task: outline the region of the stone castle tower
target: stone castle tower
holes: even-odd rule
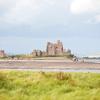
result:
[[[63,45],[61,41],[59,40],[58,39],[57,43],[53,43],[49,42],[47,43],[47,47],[46,51],[48,56],[63,55]]]
[[[71,50],[69,50],[65,51],[67,50],[63,48],[63,45],[61,41],[59,40],[55,43],[48,42],[47,44],[46,51],[37,50],[33,50],[33,52],[31,54],[35,57],[41,57],[44,56],[42,57],[47,56],[61,56],[71,54]]]

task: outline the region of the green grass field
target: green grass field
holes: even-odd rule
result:
[[[51,73],[40,72],[24,71],[0,71],[0,100],[100,100],[100,74],[90,73],[55,73],[57,72]]]

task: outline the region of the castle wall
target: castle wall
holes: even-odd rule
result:
[[[63,55],[63,46],[62,42],[58,41],[56,42],[58,43],[53,43],[55,44],[48,42],[47,47],[47,52],[48,56]]]
[[[65,52],[64,48],[63,50],[63,45],[61,41],[59,40],[55,43],[48,42],[47,44],[46,51],[37,50],[33,50],[32,54],[34,57],[41,56],[62,56],[66,53],[68,52]]]
[[[0,50],[0,57],[5,57],[6,55],[4,50]]]

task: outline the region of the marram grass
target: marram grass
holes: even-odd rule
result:
[[[57,72],[51,73],[41,72],[23,71],[0,71],[0,100],[100,100],[100,74],[92,73],[55,73]]]

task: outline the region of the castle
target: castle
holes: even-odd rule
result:
[[[58,43],[53,43],[49,42],[47,43],[47,47],[46,51],[48,56],[61,55],[63,55],[63,46],[62,41],[61,43],[59,39],[57,42]]]
[[[59,40],[58,39],[57,43],[53,43],[49,42],[47,44],[46,51],[37,50],[33,50],[33,52],[31,53],[34,57],[45,56],[62,56],[66,54],[71,54],[71,50],[67,50],[63,48],[63,45],[61,41]]]
[[[6,55],[4,50],[0,50],[0,57],[5,57]]]
[[[29,54],[33,57],[48,57],[53,56],[51,57],[56,56],[63,56],[67,55],[67,56],[71,55],[71,50],[67,49],[69,50],[64,49],[62,42],[59,40],[55,43],[49,42],[47,42],[46,50],[45,51],[37,50],[33,50],[31,54]],[[3,57],[9,57],[8,54],[7,56],[4,50],[0,50],[0,55],[1,59]]]

